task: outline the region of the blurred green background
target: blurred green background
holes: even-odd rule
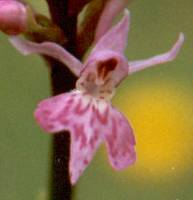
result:
[[[125,80],[118,90],[113,102],[115,106],[125,113],[132,123],[135,130],[138,157],[135,165],[121,172],[116,172],[110,167],[104,146],[100,148],[91,164],[80,179],[76,187],[74,200],[156,200],[193,200],[193,194],[193,105],[193,0],[178,0],[174,1],[162,0],[157,1],[151,0],[142,1],[133,1],[129,6],[132,20],[126,55],[131,60],[144,58],[167,51],[177,38],[178,32],[184,32],[186,39],[182,50],[175,61],[136,74]],[[0,34],[0,128],[0,200],[45,200],[48,189],[48,176],[50,164],[50,156],[49,152],[51,137],[43,133],[34,121],[32,113],[39,101],[49,96],[50,87],[48,70],[44,62],[37,56],[23,57],[9,44],[5,35]],[[46,4],[44,0],[35,1],[29,0],[38,11],[47,12]]]

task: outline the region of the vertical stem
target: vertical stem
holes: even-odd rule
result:
[[[52,141],[52,155],[51,188],[51,193],[50,195],[51,199],[49,200],[70,200],[71,198],[71,194],[72,190],[70,182],[69,173],[69,169],[68,165],[70,156],[70,136],[69,132],[65,131],[67,132],[61,132],[54,135]],[[74,88],[75,81],[75,77],[69,72],[67,68],[66,68],[61,64],[53,60],[50,60],[51,66],[51,79],[53,95],[59,94],[63,92],[68,91],[73,88]]]
[[[52,163],[51,186],[51,191],[50,200],[71,200],[72,187],[70,181],[69,174],[69,170],[70,146],[70,136],[69,132],[65,131],[56,134],[53,136],[52,147]],[[77,57],[80,57],[81,55],[78,56],[77,47],[77,16],[86,3],[92,0],[47,0],[50,12],[53,22],[59,26],[63,31],[67,40],[67,42],[64,47],[66,49]],[[70,70],[61,63],[51,58],[46,58],[51,66],[50,70],[51,74],[52,94],[57,95],[61,93],[68,92],[74,88],[77,77],[72,74]]]
[[[70,136],[69,132],[65,131],[66,132],[60,132],[53,136],[52,147],[52,163],[51,186],[51,191],[50,200],[70,200],[72,195],[71,194],[72,189],[71,187],[69,175],[69,168],[68,166],[70,154]],[[66,49],[75,55],[76,53],[76,26],[77,18],[73,16],[69,17],[68,14],[68,6],[69,0],[47,0],[51,15],[52,19],[64,32],[68,42],[65,47]],[[61,93],[67,92],[74,88],[75,84],[76,78],[70,71],[59,62],[53,59],[49,58],[47,59],[51,66],[51,76],[52,92],[54,96]]]

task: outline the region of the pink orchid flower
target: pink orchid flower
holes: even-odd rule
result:
[[[11,37],[11,43],[25,55],[33,53],[38,53],[50,56],[57,59],[69,67],[74,74],[79,77],[76,83],[76,89],[70,92],[61,94],[57,96],[49,98],[40,102],[35,112],[35,117],[40,126],[47,132],[54,133],[69,129],[71,136],[70,163],[70,175],[72,184],[75,184],[80,176],[91,161],[95,152],[101,143],[105,142],[108,152],[110,162],[113,168],[118,170],[123,169],[132,164],[136,161],[135,144],[135,140],[132,128],[126,117],[111,105],[111,100],[119,83],[129,75],[146,68],[155,65],[171,61],[175,58],[183,43],[185,37],[180,33],[179,38],[170,51],[145,60],[133,61],[128,62],[124,55],[124,51],[127,43],[127,39],[129,28],[129,12],[126,10],[124,15],[120,22],[105,33],[99,40],[84,63],[80,61],[60,46],[51,42],[44,42],[40,44],[22,40],[15,37]]]
[[[27,22],[27,13],[26,8],[24,4],[16,0],[0,0],[0,30],[10,35],[16,35],[20,33],[25,31]]]

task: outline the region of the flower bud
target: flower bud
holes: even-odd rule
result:
[[[1,31],[9,35],[16,35],[20,33],[25,31],[27,24],[27,13],[26,6],[20,2],[15,0],[0,0],[0,31]]]

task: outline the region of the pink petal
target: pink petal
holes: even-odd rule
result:
[[[58,95],[44,100],[39,103],[38,106],[35,111],[34,115],[37,121],[40,125],[45,131],[50,133],[59,132],[63,130],[68,128],[67,124],[70,122],[71,115],[72,109],[73,111],[72,105],[73,105],[75,104],[73,103],[78,101],[78,97],[76,93],[63,93],[65,94]]]
[[[54,58],[58,60],[64,64],[67,65],[70,70],[78,77],[82,68],[82,63],[76,58],[62,47],[56,43],[50,42],[37,43],[21,39],[18,37],[10,37],[10,39],[9,39],[12,45],[24,55],[27,55],[35,53],[46,55]]]
[[[82,93],[78,91],[74,91],[74,92],[62,94],[42,101],[38,106],[35,112],[35,117],[37,121],[44,130],[51,133],[58,132],[64,130],[69,130],[71,134],[71,139],[70,162],[70,175],[72,184],[75,184],[80,176],[88,165],[92,159],[93,155],[103,139],[101,133],[100,124],[106,123],[107,104],[103,104],[97,103],[95,99],[88,95]],[[98,109],[99,106],[100,112]]]
[[[120,170],[127,167],[135,162],[136,158],[136,155],[134,147],[135,145],[135,140],[132,129],[126,118],[118,111],[112,108],[109,120],[108,129],[106,127],[105,132],[105,138],[106,144],[108,151],[109,159],[113,168]]]
[[[108,0],[101,15],[98,23],[95,35],[95,42],[96,42],[111,28],[112,24],[113,21],[116,16],[127,6],[128,2],[128,0]]]
[[[129,28],[129,11],[125,9],[124,15],[120,22],[112,28],[99,40],[94,48],[91,52],[90,56],[91,58],[94,54],[103,50],[109,50],[114,51],[118,53],[123,54],[126,46],[127,44],[127,39]]]
[[[78,123],[79,122],[74,122],[74,128],[72,132],[71,133],[71,138],[70,159],[70,173],[71,183],[74,185],[82,174],[91,161],[95,153],[102,141],[102,137],[100,131],[100,130],[96,125],[90,126],[89,123],[82,122]],[[86,117],[85,120],[87,120]]]
[[[163,54],[158,55],[147,59],[137,61],[133,61],[129,62],[129,74],[133,74],[134,73],[142,70],[152,66],[168,62],[173,61],[176,57],[180,50],[183,44],[184,40],[184,34],[182,33],[181,32],[178,39],[174,45],[171,49],[171,50]]]
[[[123,115],[114,109],[108,102],[96,99],[91,96],[78,91],[75,91],[63,94],[41,101],[35,112],[35,117],[37,121],[44,130],[48,132],[53,133],[65,130],[69,130],[71,135],[70,162],[69,166],[70,170],[71,183],[75,184],[86,168],[91,161],[97,149],[104,139],[106,140],[110,160],[113,167],[117,169],[121,169],[133,163],[135,159],[135,153],[134,149],[135,141],[131,128],[126,119]]]

